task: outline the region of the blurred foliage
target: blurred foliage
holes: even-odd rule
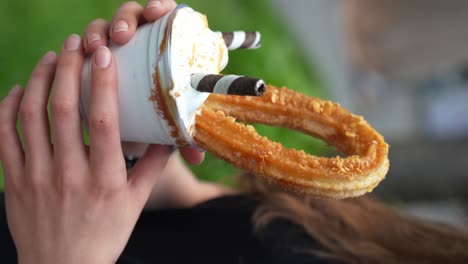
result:
[[[81,33],[89,22],[96,18],[101,17],[110,20],[114,12],[123,1],[109,0],[94,1],[90,0],[73,1],[51,0],[34,1],[30,0],[21,1],[3,0],[0,4],[0,31],[4,35],[0,40],[0,98],[4,97],[13,84],[17,83],[25,85],[30,72],[39,58],[49,49],[58,51],[66,37],[72,32]],[[189,0],[184,2],[199,11],[206,14],[212,29],[221,31],[242,30],[256,30],[262,33],[263,46],[258,50],[231,51],[229,65],[223,73],[230,73],[261,77],[269,83],[279,86],[286,86],[307,94],[324,97],[323,91],[317,77],[313,73],[313,65],[308,65],[302,55],[295,41],[277,16],[268,0],[227,0],[223,1],[209,0]],[[273,140],[280,141],[288,147],[300,148],[310,153],[316,153],[326,151],[324,144],[296,132],[262,126],[257,126],[259,132]],[[205,179],[230,182],[230,180],[219,176],[233,174],[235,170],[223,162],[207,154],[207,159],[202,165],[191,167],[197,175]],[[0,173],[0,189],[2,184],[2,177]],[[146,1],[138,1],[144,5]]]

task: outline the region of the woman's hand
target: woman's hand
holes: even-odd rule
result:
[[[16,86],[0,104],[0,154],[5,174],[5,192],[8,223],[21,263],[111,263],[117,259],[126,243],[158,175],[164,167],[170,154],[168,146],[152,146],[128,176],[120,144],[118,117],[118,94],[116,84],[116,65],[110,51],[104,46],[98,48],[93,58],[92,73],[92,91],[89,121],[90,145],[88,149],[83,143],[80,123],[79,100],[80,74],[84,58],[80,38],[75,34],[67,39],[59,59],[51,51],[45,55],[34,70],[24,93]],[[23,146],[15,129],[18,111],[22,128]],[[46,107],[50,91],[51,119],[52,134],[50,133]],[[52,81],[54,86],[51,92]]]
[[[15,87],[0,103],[0,154],[5,176],[5,192],[7,215],[10,230],[16,246],[20,263],[114,263],[121,254],[157,178],[161,173],[170,155],[170,146],[151,145],[135,167],[127,175],[120,142],[119,128],[117,80],[115,60],[110,52],[103,44],[107,41],[104,34],[101,39],[91,43],[87,40],[87,52],[94,51],[92,67],[92,82],[89,121],[90,147],[83,144],[79,106],[80,79],[85,51],[80,36],[72,35],[66,40],[59,58],[52,51],[45,54],[32,73],[24,93],[19,87]],[[110,36],[123,42],[128,41],[137,26],[136,13],[131,13],[133,4],[125,4],[116,15],[116,21],[111,28],[116,28],[121,19],[129,22],[129,31],[113,31]],[[22,130],[22,143],[16,128],[18,113]],[[51,108],[49,121],[47,106],[49,99]],[[89,27],[87,36],[94,33]]]
[[[138,2],[127,2],[121,5],[115,14],[112,21],[110,23],[103,19],[97,19],[91,22],[86,29],[83,38],[85,51],[88,55],[92,53],[100,46],[108,44],[109,38],[115,43],[121,45],[126,44],[134,35],[138,26],[142,24],[155,21],[167,13],[173,10],[177,5],[175,1],[171,0],[150,0],[144,8]]]

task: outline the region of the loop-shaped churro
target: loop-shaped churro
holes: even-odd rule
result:
[[[340,198],[355,197],[370,191],[384,178],[389,168],[388,153],[388,146],[381,135],[366,122],[361,116],[357,116],[340,107],[338,104],[312,97],[284,88],[279,89],[269,85],[266,92],[262,97],[249,97],[211,94],[196,118],[196,129],[195,140],[199,146],[231,164],[296,192],[322,197]],[[295,149],[289,149],[258,134],[253,127],[237,122],[236,118],[241,122],[265,124],[293,129],[321,139],[347,156],[330,158],[314,156]]]

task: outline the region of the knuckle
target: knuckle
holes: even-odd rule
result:
[[[91,188],[93,193],[97,196],[106,197],[110,197],[120,192],[123,188],[123,184],[119,182],[115,181],[104,181],[100,180],[102,181],[97,181],[92,184]]]
[[[94,132],[105,134],[109,134],[114,132],[119,129],[118,128],[118,123],[116,117],[109,113],[104,113],[106,114],[92,115],[90,118],[89,123],[90,129]]]
[[[39,179],[39,177],[29,177],[27,181],[26,185],[29,186],[30,191],[36,194],[38,194],[42,192],[43,190],[47,189],[47,185],[44,180]],[[36,176],[35,174],[34,176]]]
[[[72,170],[60,167],[55,170],[55,176],[56,180],[54,185],[57,193],[58,193],[62,196],[64,196],[70,193],[74,190],[78,188],[79,184],[79,183],[76,176],[74,171]]]
[[[36,164],[34,165],[29,164],[27,167],[26,172],[27,177],[24,183],[30,191],[36,194],[38,194],[45,190],[47,190],[48,186],[47,181],[43,176],[46,175],[50,175],[49,171],[45,168]]]
[[[20,106],[19,110],[19,114],[22,121],[27,121],[27,122],[36,120],[40,115],[41,113],[38,106],[37,107],[37,103],[33,102],[25,102],[23,101]]]
[[[13,120],[12,119],[8,114],[6,109],[0,104],[0,133],[2,134],[6,134],[4,133],[9,132],[13,124]],[[1,136],[0,139],[2,138]]]
[[[0,121],[0,143],[2,146],[3,144],[1,144],[1,143],[5,140],[2,140],[9,137],[12,126],[9,123]]]
[[[78,71],[81,65],[80,64],[80,57],[78,56],[74,53],[64,52],[60,57],[60,59],[58,69],[59,69],[64,72],[73,72]]]
[[[115,79],[112,79],[114,75],[113,72],[109,71],[104,71],[98,72],[96,69],[93,73],[92,71],[93,79],[91,85],[91,89],[95,90],[99,89],[102,94],[105,94],[109,96],[114,96],[119,93],[118,92],[118,85]]]
[[[5,186],[5,192],[7,192],[15,194],[19,194],[23,193],[22,189],[23,185],[19,181],[15,180],[10,180]]]
[[[5,182],[5,191],[9,191],[13,193],[21,193],[21,191],[24,185],[22,179],[23,178],[19,176],[23,174],[23,168],[15,168],[15,170],[8,170],[3,169],[3,171]]]
[[[50,105],[52,114],[58,116],[69,116],[73,114],[76,107],[75,103],[73,100],[64,98],[59,100],[60,99],[54,98],[54,100],[52,100]]]
[[[30,83],[33,82],[43,79],[47,77],[48,69],[47,65],[39,64],[32,72],[30,76]]]
[[[118,168],[107,170],[109,171],[105,172],[100,171],[98,177],[94,177],[98,180],[93,181],[89,188],[93,190],[95,194],[108,196],[116,194],[122,191],[126,186],[126,181],[118,180],[121,178],[117,176],[124,172],[125,168],[123,170]]]
[[[126,183],[121,181],[113,180],[106,180],[106,178],[98,179],[101,178],[97,176],[98,180],[91,182],[87,188],[94,196],[99,197],[105,199],[105,197],[111,198],[112,197],[120,193],[125,189]],[[113,179],[108,177],[107,179]]]

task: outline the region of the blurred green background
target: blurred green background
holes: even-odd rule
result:
[[[25,85],[29,75],[38,59],[48,50],[59,51],[64,40],[71,33],[82,33],[88,23],[94,19],[100,17],[110,20],[114,12],[124,2],[115,0],[98,0],[65,1],[59,0],[24,1],[4,0],[0,2],[0,31],[3,35],[0,39],[0,97],[3,98],[15,83]],[[191,0],[182,2],[207,15],[212,30],[257,30],[262,33],[263,41],[262,49],[256,50],[231,52],[229,66],[224,72],[260,77],[270,84],[289,87],[307,94],[322,97],[326,96],[319,81],[313,73],[313,65],[308,65],[302,55],[298,45],[275,14],[268,0],[227,0],[223,1],[209,0]],[[322,153],[328,149],[322,142],[292,131],[264,126],[257,126],[259,133],[267,136],[271,139],[282,142],[285,146],[299,148],[311,153]],[[236,171],[230,166],[208,154],[205,162],[201,165],[191,167],[198,176],[204,179],[229,183]],[[0,188],[3,188],[3,173],[0,173]],[[144,5],[146,1],[137,1]]]

